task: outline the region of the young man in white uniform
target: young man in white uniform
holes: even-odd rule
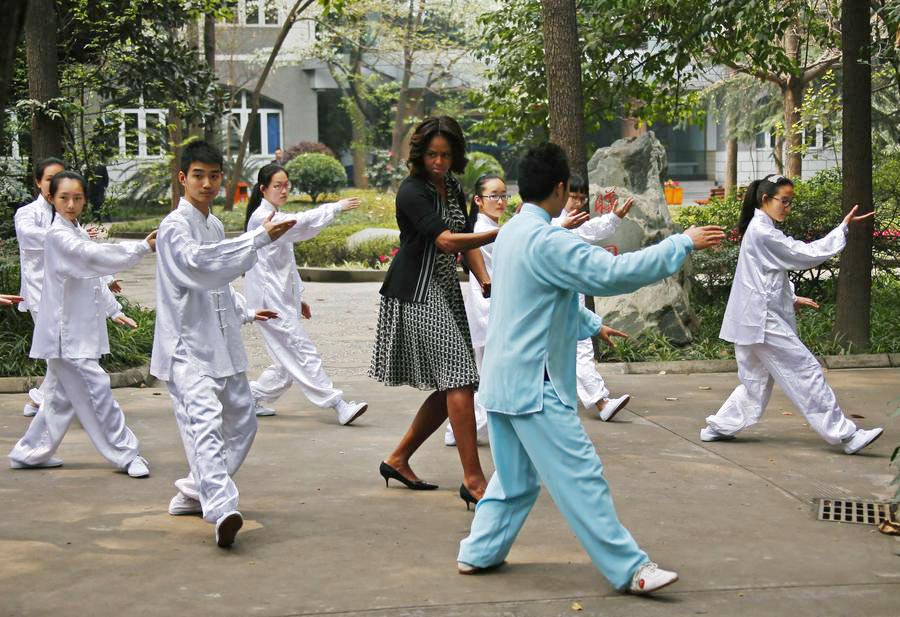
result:
[[[628,213],[634,200],[630,198],[620,207],[614,192],[608,190],[605,197],[612,202],[612,211],[593,218],[581,211],[588,199],[588,185],[580,176],[573,175],[569,184],[569,199],[561,215],[553,220],[552,224],[566,228],[588,244],[597,245],[615,234],[621,222]],[[586,409],[596,409],[601,420],[609,421],[622,409],[626,407],[630,400],[630,395],[626,394],[615,398],[609,398],[610,393],[596,368],[593,345],[591,339],[578,340],[576,355],[576,382],[579,398]],[[625,337],[623,333],[610,329],[609,335]],[[583,294],[579,294],[579,302],[584,305],[585,299]]]
[[[194,141],[183,148],[179,178],[185,193],[177,208],[160,223],[157,244],[157,312],[150,372],[168,385],[191,473],[174,483],[179,491],[169,504],[170,515],[202,514],[204,519],[215,524],[215,536],[218,547],[230,546],[243,523],[238,507],[238,491],[232,479],[246,456],[256,433],[256,418],[246,374],[247,360],[239,330],[241,323],[278,317],[273,311],[249,311],[242,297],[231,288],[230,282],[255,264],[257,250],[284,234],[294,223],[265,221],[256,231],[226,241],[222,223],[209,210],[222,185],[223,159],[220,152],[204,141]]]

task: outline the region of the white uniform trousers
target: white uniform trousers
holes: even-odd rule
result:
[[[44,388],[47,381],[47,375],[49,372],[49,365],[48,365],[45,373],[45,377],[40,387],[32,390],[29,394],[33,402],[39,407],[43,404],[44,396]],[[37,310],[29,310],[33,323],[37,323],[38,314]]]
[[[341,400],[343,392],[335,387],[322,366],[322,358],[298,319],[280,317],[279,319],[255,323],[261,330],[268,353],[273,363],[250,385],[254,399],[263,402],[275,401],[281,396],[296,382],[305,396],[315,405],[321,408],[333,407]]]
[[[828,443],[834,445],[851,436],[856,430],[856,425],[844,415],[831,388],[827,384],[820,364],[789,326],[769,317],[766,322],[764,343],[745,345],[736,344],[735,349],[740,385],[735,389],[716,414],[706,418],[709,428],[723,435],[733,435],[758,422],[768,403],[774,382],[778,384],[798,410],[802,412],[810,426]]]
[[[578,341],[576,351],[576,383],[578,396],[586,409],[592,409],[600,401],[609,397],[609,392],[601,375],[597,372],[594,357],[593,345],[591,339],[587,338]]]
[[[469,536],[461,542],[457,561],[478,567],[494,566],[505,559],[537,498],[543,481],[555,503],[595,565],[617,589],[629,586],[635,571],[649,559],[618,519],[600,459],[575,410],[560,401],[552,384],[545,380],[543,387],[543,408],[540,412],[520,415],[489,412],[489,427],[495,471],[482,498],[476,506]]]
[[[480,402],[477,390],[474,395],[474,408],[476,423],[476,434],[478,442],[485,442],[489,440],[487,411]],[[473,348],[476,362],[476,366],[480,375],[484,353],[484,346],[477,346]],[[448,421],[445,431],[445,441],[449,441],[452,443],[455,439],[451,424]]]
[[[97,359],[74,359],[58,358],[47,360],[47,372],[43,383],[44,401],[40,412],[34,417],[24,435],[9,454],[11,460],[28,465],[37,465],[47,462],[57,450],[67,431],[72,420],[76,416],[95,448],[109,461],[119,469],[126,469],[138,453],[139,441],[126,424],[124,414],[113,396],[108,375],[100,366]]]
[[[189,476],[174,482],[179,491],[187,497],[200,501],[204,519],[213,524],[225,514],[238,508],[239,493],[231,477],[237,472],[248,453],[257,430],[257,422],[249,385],[244,372],[224,378],[214,378],[201,375],[186,361],[176,358],[172,366],[172,380],[167,382],[190,470]]]

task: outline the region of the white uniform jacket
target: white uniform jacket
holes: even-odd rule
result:
[[[20,253],[20,273],[21,279],[20,294],[25,300],[18,305],[20,311],[38,311],[41,298],[41,291],[44,275],[44,242],[53,218],[54,207],[40,194],[36,200],[18,209],[14,216],[15,231]]]
[[[133,266],[151,250],[146,241],[117,244],[100,244],[91,240],[83,229],[60,216],[56,216],[45,239],[45,260],[43,288],[30,356],[45,359],[55,358],[96,359],[109,352],[106,319],[121,315],[121,307],[101,277]]]
[[[615,234],[622,220],[619,216],[611,212],[600,216],[591,218],[579,227],[569,230],[584,241],[590,244],[597,244],[605,240]],[[552,224],[556,226],[562,226],[562,222],[567,218],[568,214],[564,211],[561,216],[553,219]]]
[[[177,209],[167,215],[160,225],[157,238],[156,304],[157,310],[150,373],[168,382],[172,377],[171,367],[176,354],[193,365],[200,376],[224,378],[246,371],[247,359],[239,330],[241,324],[253,321],[255,313],[248,309],[244,298],[230,287],[230,282],[249,269],[257,260],[257,250],[272,241],[263,227],[226,241],[222,222],[211,213],[206,217],[189,202],[182,198]]]
[[[774,225],[773,220],[758,208],[743,237],[734,278],[719,337],[736,344],[748,345],[764,342],[764,334],[767,317],[773,317],[785,323],[792,331],[796,331],[793,286],[788,277],[788,270],[801,270],[815,267],[842,250],[846,244],[847,225],[841,224],[822,239],[807,243],[788,237]]]
[[[468,323],[473,347],[483,347],[486,342],[488,318],[491,303],[490,298],[485,298],[482,293],[481,287],[474,273],[470,272],[468,289],[465,299],[465,305]],[[499,228],[499,224],[479,211],[472,233],[481,233],[491,231]],[[480,247],[486,270],[489,276],[492,276],[492,257],[494,242]]]
[[[273,221],[295,220],[296,224],[277,240],[257,252],[258,259],[256,263],[247,273],[245,279],[245,292],[250,305],[274,310],[283,316],[299,316],[303,287],[302,282],[298,272],[293,244],[297,242],[315,237],[323,229],[331,223],[340,211],[340,205],[332,202],[302,213],[289,213],[279,212],[274,215]],[[273,205],[264,199],[248,221],[248,232],[254,232],[275,209]]]

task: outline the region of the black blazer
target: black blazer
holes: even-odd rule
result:
[[[443,220],[443,213],[437,190],[431,182],[409,175],[400,185],[396,198],[396,216],[400,233],[400,247],[389,268],[380,292],[384,296],[398,298],[405,301],[420,303],[424,302],[436,258],[437,248],[434,242],[437,236],[449,229]],[[447,175],[447,199],[456,199],[462,212],[466,214],[465,195],[459,183],[452,175]],[[471,224],[467,223],[465,232],[471,232]]]

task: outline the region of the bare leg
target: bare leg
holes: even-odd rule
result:
[[[441,391],[435,391],[427,398],[418,411],[407,431],[394,451],[385,459],[386,463],[394,468],[409,480],[415,481],[419,479],[409,466],[409,460],[419,447],[440,427],[447,418],[447,392]]]
[[[472,387],[450,389],[446,393],[446,408],[455,437],[458,450],[464,473],[464,483],[475,498],[479,499],[483,496],[487,483],[480,463],[477,444],[476,425],[474,406],[474,395]]]

